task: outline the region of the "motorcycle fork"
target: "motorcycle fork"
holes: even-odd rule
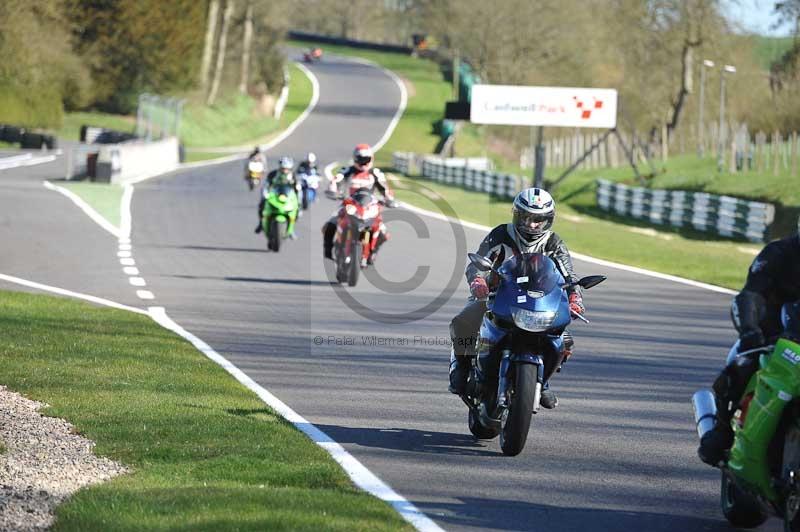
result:
[[[516,374],[515,367],[522,364],[532,364],[536,366],[537,370],[537,381],[534,393],[533,413],[539,412],[541,395],[544,382],[544,363],[540,356],[528,354],[520,355],[513,355],[510,349],[504,349],[502,353],[502,358],[500,363],[499,378],[496,403],[498,412],[508,408],[510,396],[514,393],[514,378]]]

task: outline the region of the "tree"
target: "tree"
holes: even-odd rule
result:
[[[241,78],[239,87],[239,91],[244,94],[247,92],[247,88],[249,76],[249,72],[250,54],[252,45],[253,25],[253,5],[251,1],[247,1],[244,23],[241,68]]]
[[[206,93],[208,86],[208,77],[210,72],[211,62],[213,54],[214,39],[216,32],[216,26],[218,17],[219,5],[219,0],[210,0],[208,14],[207,18],[203,52],[201,63],[200,76],[200,82],[201,90]]]
[[[217,51],[217,58],[212,85],[206,101],[207,105],[213,105],[218,92],[223,72],[226,49],[228,32],[235,5],[235,0],[226,0],[226,3]]]

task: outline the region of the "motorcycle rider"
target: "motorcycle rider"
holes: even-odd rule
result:
[[[713,384],[717,408],[716,423],[713,429],[707,432],[701,440],[698,453],[702,461],[714,466],[718,465],[733,444],[734,434],[731,425],[731,419],[748,382],[759,366],[758,360],[759,352],[747,352],[771,343],[782,332],[781,309],[783,304],[800,300],[800,219],[798,219],[798,234],[771,242],[756,256],[749,270],[744,287],[732,302],[731,316],[739,338],[730,351],[724,368]]]
[[[293,188],[300,204],[301,188],[294,175],[294,160],[288,156],[282,156],[279,160],[279,167],[269,172],[264,181],[262,189],[261,198],[258,207],[258,216],[259,222],[254,231],[257,234],[263,230],[262,223],[263,213],[269,189],[276,185],[286,184]],[[294,232],[294,222],[292,222],[287,229],[288,236],[292,239],[297,238]]]
[[[244,170],[245,172],[245,180],[249,180],[249,163],[254,162],[261,162],[266,169],[267,163],[266,157],[262,151],[260,146],[256,145],[253,150],[248,156],[247,163]]]
[[[319,176],[316,162],[317,160],[315,153],[309,151],[306,157],[298,166],[296,172],[298,176]],[[302,195],[302,207],[304,210],[308,208],[308,201],[307,192],[309,185],[306,178],[301,179]]]
[[[353,165],[341,169],[333,178],[330,184],[330,192],[337,194],[346,187],[347,193],[351,194],[358,189],[365,188],[372,192],[376,189],[384,196],[386,207],[394,207],[395,203],[386,178],[382,171],[372,165],[374,157],[371,147],[367,144],[358,144],[355,148],[353,154]],[[340,213],[339,208],[322,228],[324,239],[324,258],[332,260],[333,241],[336,231],[337,219]],[[375,249],[367,262],[371,264],[380,246],[389,238],[385,225],[381,224],[380,232],[378,236]]]
[[[570,254],[566,246],[559,236],[551,230],[555,216],[555,201],[548,192],[540,188],[528,188],[520,192],[513,202],[511,223],[498,225],[483,240],[476,253],[493,261],[506,259],[524,253],[541,253],[552,259],[566,281],[576,281]],[[477,355],[475,348],[477,336],[487,307],[485,299],[489,294],[490,287],[475,265],[468,263],[465,273],[471,294],[470,300],[461,312],[451,320],[450,329],[452,343],[449,392],[460,395],[464,393],[470,367],[470,358]],[[567,289],[570,310],[581,315],[585,314],[580,287],[574,286]],[[541,406],[550,409],[555,408],[558,402],[555,392],[547,388],[542,391]],[[564,362],[573,354],[574,340],[569,332],[564,332]]]

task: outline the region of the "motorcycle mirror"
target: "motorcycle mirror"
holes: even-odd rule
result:
[[[607,279],[607,277],[602,275],[590,275],[592,276],[587,276],[580,279],[577,284],[585,289],[589,289],[601,283]]]
[[[476,266],[479,270],[484,271],[489,271],[493,270],[493,265],[492,261],[487,258],[482,256],[475,253],[468,253],[468,257],[471,263]]]

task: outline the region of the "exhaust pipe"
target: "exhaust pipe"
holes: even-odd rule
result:
[[[697,433],[700,439],[710,430],[714,428],[716,421],[716,408],[715,397],[712,391],[708,390],[700,390],[693,395],[692,400]]]

